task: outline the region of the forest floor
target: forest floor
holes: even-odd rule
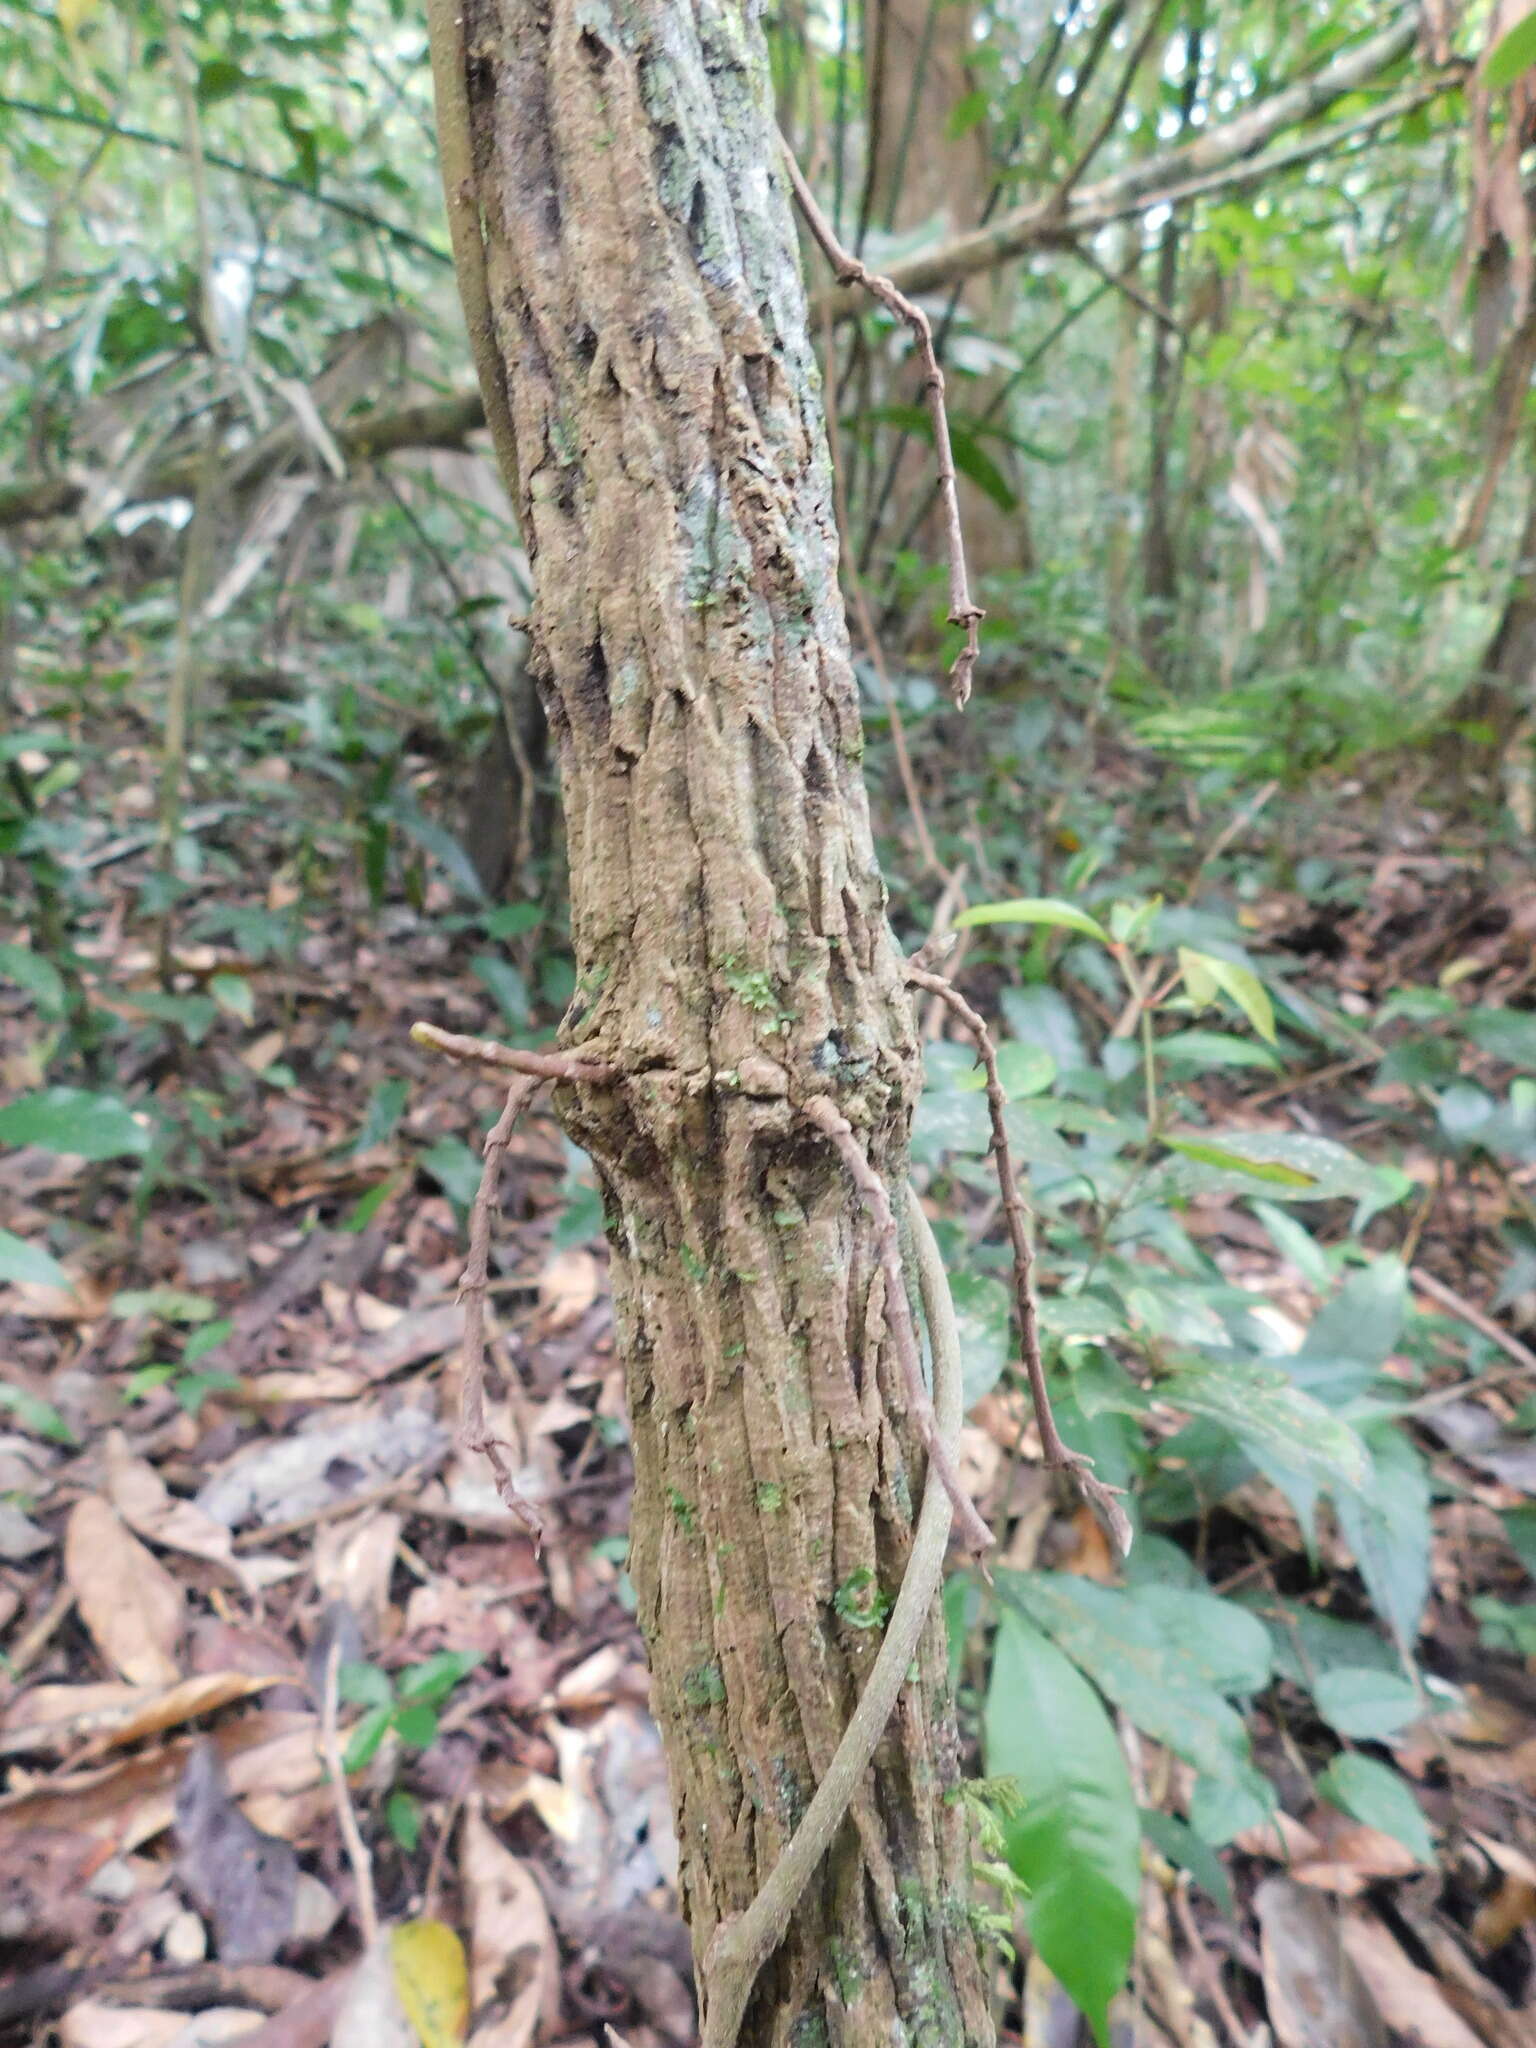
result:
[[[148,853],[99,864],[88,951],[99,1000],[145,1028],[112,1043],[110,1081],[173,1115],[184,1134],[145,1199],[145,1164],[27,1149],[7,1155],[0,1228],[59,1249],[59,1217],[75,1225],[66,1287],[25,1279],[0,1290],[0,1772],[0,2042],[155,2048],[240,2037],[262,2048],[417,2039],[487,2048],[684,2048],[696,2037],[664,1771],[623,1570],[630,1468],[596,1197],[542,1105],[522,1120],[508,1154],[489,1294],[492,1429],[548,1526],[542,1550],[509,1518],[481,1461],[455,1444],[465,1216],[501,1088],[411,1044],[412,1022],[496,1033],[433,887],[420,910],[304,902],[296,957],[274,964],[222,943],[176,944],[174,990],[206,1004],[155,1031],[156,942],[135,911]],[[1233,1098],[1244,1123],[1327,1133],[1404,1165],[1422,1187],[1407,1254],[1420,1300],[1498,1355],[1474,1381],[1444,1373],[1417,1433],[1435,1468],[1433,1592],[1421,1655],[1450,1693],[1393,1747],[1445,1846],[1438,1865],[1306,1798],[1227,1854],[1228,1901],[1153,1873],[1125,2039],[1238,2045],[1266,2021],[1279,2041],[1503,2048],[1536,2040],[1536,1678],[1522,1657],[1485,1648],[1470,1602],[1521,1586],[1492,1516],[1536,1493],[1536,1448],[1520,1412],[1536,1383],[1536,1271],[1511,1294],[1498,1230],[1536,1201],[1536,1173],[1454,1166],[1404,1083],[1372,1083],[1340,1060]],[[1325,914],[1279,888],[1258,903],[1258,923],[1341,1008],[1369,1018],[1393,987],[1475,981],[1484,1004],[1529,1006],[1536,983],[1536,893],[1433,850],[1390,849],[1350,840],[1370,879],[1353,909]],[[1022,1409],[994,1398],[967,1428],[982,1510],[1011,1532],[1005,1559],[1109,1576],[1103,1545],[1063,1507],[1053,1536],[1006,1496]],[[1280,1495],[1248,1488],[1236,1577],[1300,1566],[1319,1610],[1355,1611],[1349,1553],[1326,1527],[1314,1569]],[[1183,1221],[1217,1262],[1284,1316],[1306,1287],[1238,1204],[1195,1202]],[[27,1001],[0,994],[0,1100],[37,1086],[44,1027]],[[1065,2041],[1046,1986],[997,1963],[1005,2041]],[[293,909],[289,870],[240,847],[253,913]],[[1290,1731],[1259,1716],[1254,1739],[1284,1786]],[[340,1807],[326,1758],[344,1750],[355,1767]],[[101,846],[133,823],[103,811]]]

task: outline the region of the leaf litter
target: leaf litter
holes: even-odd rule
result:
[[[238,2038],[264,2048],[346,2041],[509,2048],[687,2048],[695,2027],[666,1786],[621,1560],[630,1472],[601,1244],[559,1242],[567,1156],[546,1116],[525,1119],[509,1153],[491,1291],[489,1424],[554,1530],[538,1556],[478,1462],[454,1447],[462,1225],[444,1133],[470,1147],[495,1114],[496,1089],[418,1058],[405,1027],[422,1012],[477,1025],[424,923],[371,985],[348,1067],[322,1093],[269,1089],[258,1126],[228,1151],[232,1208],[168,1201],[135,1233],[129,1168],[20,1152],[0,1225],[62,1260],[65,1282],[22,1277],[0,1290],[11,1397],[0,1436],[0,1768],[0,1941],[23,1960],[0,1988],[0,2038],[30,2039],[48,2023],[77,2048],[148,2048]],[[1462,1370],[1466,1332],[1443,1301],[1491,1300],[1490,1236],[1506,1175],[1471,1173],[1449,1187],[1406,1151],[1436,1207],[1418,1256],[1443,1293],[1415,1299],[1451,1379],[1414,1436],[1434,1475],[1425,1667],[1438,1682],[1406,1721],[1360,1680],[1350,1710],[1389,1715],[1361,1760],[1394,1769],[1430,1825],[1431,1866],[1368,1803],[1347,1814],[1296,1768],[1314,1738],[1303,1648],[1244,1716],[1252,1752],[1283,1790],[1286,1811],[1241,1828],[1223,1853],[1238,1904],[1234,1926],[1179,1868],[1153,1856],[1153,1878],[1177,1904],[1167,1936],[1197,1990],[1216,1957],[1243,2025],[1308,2043],[1306,2010],[1333,2012],[1340,2039],[1502,2048],[1528,2026],[1536,1904],[1536,1704],[1521,1651],[1491,1654],[1473,1603],[1513,1603],[1520,1587],[1502,1522],[1532,1490],[1518,1361],[1508,1384]],[[1362,1014],[1405,978],[1473,974],[1485,1009],[1530,988],[1522,909],[1499,921],[1458,874],[1380,859],[1360,909],[1320,914],[1276,898],[1256,915],[1301,954],[1316,945],[1335,995]],[[1205,1524],[1266,1625],[1288,1638],[1296,1613],[1355,1625],[1364,1612],[1354,1551],[1288,1484],[1281,1439],[1274,1469],[1246,1478]],[[967,1429],[966,1477],[1015,1520],[1007,1567],[1120,1585],[1096,1527],[1015,1462],[1022,1407],[1000,1383],[979,1401]],[[1190,1178],[1184,1225],[1292,1355],[1315,1316],[1317,1282],[1241,1204]],[[213,1052],[260,1073],[324,1042],[336,994],[255,977],[252,1027],[221,1023]],[[323,1752],[323,1671],[340,1639],[342,1740],[379,1721],[379,1742],[347,1775],[383,1924],[366,1949]],[[1348,1076],[1290,1090],[1248,1132],[1353,1142],[1396,1106],[1391,1080],[1351,1090]],[[1188,1813],[1197,1790],[1191,1768],[1143,1731],[1138,1737],[1148,1803]],[[348,1150],[381,1083],[404,1075],[412,1104],[397,1130],[359,1155]],[[1145,1425],[1166,1441],[1197,1418],[1173,1388]],[[446,1657],[464,1667],[442,1696],[413,1701],[414,1676]],[[1144,1996],[1164,2021],[1171,1978],[1151,1967]],[[1329,1448],[1333,1476],[1355,1474],[1357,1436]],[[90,1218],[89,1238],[49,1228],[71,1210]],[[361,1229],[347,1208],[384,1190]]]

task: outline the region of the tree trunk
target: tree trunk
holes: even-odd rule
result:
[[[921,1481],[883,1318],[872,1231],[837,1156],[794,1105],[817,1092],[833,1096],[887,1182],[900,1186],[918,1069],[913,1024],[866,817],[859,713],[840,601],[821,404],[758,24],[726,0],[465,0],[463,64],[474,170],[462,201],[481,221],[490,304],[489,371],[510,403],[515,500],[535,578],[534,659],[559,766],[567,826],[577,987],[562,1042],[616,1062],[620,1080],[559,1090],[564,1125],[592,1156],[604,1194],[617,1325],[628,1377],[636,1471],[631,1566],[671,1774],[685,1902],[698,1957],[723,1917],[745,1909],[789,1838],[836,1745],[879,1644],[878,1616],[900,1581]],[[947,1792],[959,1767],[936,1615],[872,1770],[751,2004],[741,2042],[788,2048],[987,2044],[992,2036],[971,1920],[965,1821]]]

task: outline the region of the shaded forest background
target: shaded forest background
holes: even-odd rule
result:
[[[1005,2041],[1069,2042],[1083,2011],[1127,2041],[1529,2042],[1536,1905],[1536,899],[1536,313],[1528,145],[1536,140],[1536,16],[1521,6],[873,0],[770,18],[779,124],[844,242],[928,308],[942,359],[983,652],[965,713],[942,689],[954,650],[930,428],[907,332],[809,256],[877,829],[899,938],[958,933],[948,969],[999,1034],[1012,1149],[1029,1170],[1046,1361],[1064,1433],[1126,1496],[1139,1536],[1122,1570],[1094,1520],[1035,1470],[980,1078],[935,1002],[913,1155],[965,1322],[968,1482],[1002,1542],[994,1584],[958,1571],[946,1599],[977,1796],[978,1900]],[[509,1153],[491,1284],[494,1425],[553,1532],[539,1558],[452,1438],[466,1223],[498,1090],[410,1043],[414,1020],[538,1047],[573,1005],[558,814],[526,639],[527,570],[488,448],[448,259],[423,26],[408,6],[64,0],[50,13],[0,4],[0,1760],[0,2029],[8,2039],[151,2048],[215,2007],[318,2044],[348,2011],[426,2042],[687,2044],[694,2030],[663,1779],[623,1568],[629,1465],[595,1187],[550,1120],[531,1118]],[[240,1825],[285,1845],[274,1888],[187,1875]],[[380,1918],[408,1937],[371,1991],[345,1972]],[[345,1746],[363,1846],[337,1820],[324,1754]],[[848,1630],[879,1630],[881,1589],[846,1587]],[[1052,1871],[1079,1904],[1064,1926],[1040,1907]]]

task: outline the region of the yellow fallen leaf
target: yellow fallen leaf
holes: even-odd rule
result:
[[[395,1981],[400,2000],[425,2048],[461,2048],[469,2016],[468,1966],[463,1947],[455,1931],[439,1921],[413,1921],[394,1928],[390,1940]]]

